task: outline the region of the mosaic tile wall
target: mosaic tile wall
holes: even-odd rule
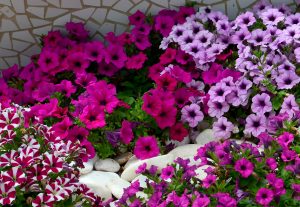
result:
[[[90,30],[90,35],[95,39],[101,39],[107,32],[112,31],[120,33],[128,29],[128,16],[138,10],[145,12],[154,14],[164,8],[168,8],[175,9],[185,4],[185,0],[0,0],[0,69],[6,68],[15,64],[26,65],[29,61],[32,55],[39,53],[40,49],[39,44],[39,37],[43,34],[52,29],[63,29],[64,24],[71,20],[76,22],[80,21],[85,22],[87,30]],[[211,5],[213,9],[223,11],[232,18],[239,12],[252,6],[258,0],[196,0],[201,5]],[[291,5],[295,4],[294,0],[272,0],[272,4],[285,3]]]

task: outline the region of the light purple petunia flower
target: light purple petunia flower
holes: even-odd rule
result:
[[[242,78],[238,81],[237,86],[237,90],[239,95],[243,95],[248,93],[248,90],[252,87],[253,83],[249,80],[246,78]]]
[[[265,45],[266,44],[271,42],[271,35],[266,31],[259,29],[257,29],[251,32],[251,37],[248,41],[254,45],[255,46]]]
[[[228,17],[226,15],[219,11],[212,11],[212,12],[208,14],[208,18],[214,22],[215,23],[216,23],[221,20],[227,20],[228,22]]]
[[[265,132],[266,128],[266,118],[263,116],[258,115],[254,114],[250,114],[246,119],[246,123],[244,131],[245,134],[251,134],[256,137],[257,137],[263,132]]]
[[[225,139],[230,138],[231,134],[234,129],[234,125],[224,117],[220,117],[219,119],[218,117],[218,121],[214,122],[213,127],[214,136],[217,138],[220,138]]]
[[[196,127],[200,121],[202,121],[204,117],[203,113],[200,110],[200,106],[196,104],[190,104],[192,105],[188,105],[182,108],[181,113],[182,113],[181,120],[185,122],[188,122],[190,127]]]
[[[272,111],[272,104],[270,100],[270,96],[268,94],[264,93],[260,94],[258,94],[253,97],[252,99],[252,103],[251,108],[254,113],[260,114],[264,114],[264,113]]]
[[[224,83],[220,82],[222,83],[217,83],[216,85],[211,87],[208,93],[210,96],[210,100],[214,101],[223,102],[226,100],[226,96],[230,93],[232,89],[225,84],[227,83]]]
[[[300,23],[300,13],[295,13],[297,14],[294,14],[287,16],[285,20],[285,24],[290,25],[299,25]]]
[[[185,30],[182,35],[183,36],[178,37],[177,43],[178,42],[180,46],[184,46],[188,44],[190,44],[194,41],[195,37],[192,33],[193,32],[189,30]]]
[[[287,72],[283,74],[281,74],[276,78],[276,82],[279,89],[290,89],[292,88],[300,82],[300,77],[294,72]]]
[[[219,34],[228,35],[229,35],[232,29],[231,28],[230,22],[226,20],[221,20],[217,22],[216,25],[217,30]]]
[[[300,47],[296,48],[294,51],[295,57],[297,62],[300,63]]]
[[[210,44],[212,40],[214,35],[208,31],[206,30],[202,30],[204,31],[200,31],[195,37],[195,39],[199,40],[199,44],[204,47],[206,47]]]
[[[291,94],[286,97],[285,97],[281,107],[280,113],[286,113],[291,117],[293,117],[298,110],[299,112],[299,106],[296,101],[294,95]]]
[[[256,18],[255,18],[253,13],[248,11],[244,13],[243,13],[236,17],[236,18],[234,22],[234,27],[233,27],[234,29],[238,27],[246,27],[250,26],[254,23],[256,22]]]
[[[269,9],[262,12],[260,16],[262,19],[264,24],[267,25],[277,25],[279,22],[284,20],[284,18],[285,18],[283,13],[281,12],[276,8],[271,8],[273,9]]]
[[[248,40],[251,36],[251,34],[246,27],[244,27],[242,28],[236,32],[234,34],[231,39],[234,44],[243,44],[244,39],[245,40]]]
[[[228,112],[230,107],[227,102],[223,102],[213,101],[209,100],[208,103],[208,108],[209,106],[208,113],[211,117],[218,117],[216,118],[223,116],[224,114],[224,113]]]
[[[260,1],[253,6],[253,8],[254,12],[260,14],[261,12],[266,10],[267,9],[272,8],[272,6],[268,0],[262,0]]]

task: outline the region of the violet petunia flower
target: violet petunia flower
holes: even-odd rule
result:
[[[231,134],[232,133],[234,129],[234,125],[229,121],[228,121],[226,117],[220,117],[215,123],[214,121],[213,127],[213,131],[216,138],[221,138],[225,139],[230,138]]]
[[[254,113],[259,114],[266,114],[264,113],[272,111],[272,105],[269,94],[263,93],[262,94],[258,94],[253,97],[252,99],[252,103],[251,108]]]
[[[188,105],[182,108],[181,112],[182,114],[181,120],[185,122],[188,122],[190,127],[196,127],[200,121],[202,121],[204,117],[203,113],[200,110],[200,106],[196,104],[190,104],[192,105]]]
[[[259,135],[260,134],[266,130],[266,118],[264,116],[252,114],[246,118],[246,123],[244,133],[248,134],[252,134],[253,136],[258,137]]]

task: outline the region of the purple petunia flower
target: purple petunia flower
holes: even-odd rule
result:
[[[264,93],[260,94],[258,94],[253,97],[252,99],[252,103],[251,108],[254,113],[260,114],[264,114],[264,113],[272,111],[272,104],[270,100],[270,96],[268,94]]]
[[[217,177],[214,175],[208,174],[210,175],[205,176],[207,177],[201,182],[203,182],[203,186],[204,188],[208,188],[213,184],[216,182]]]
[[[246,27],[250,26],[254,23],[256,22],[256,18],[255,18],[253,13],[248,11],[244,13],[243,13],[236,17],[236,18],[234,22],[234,27],[233,27],[234,29],[238,27]]]
[[[286,113],[291,117],[292,117],[297,113],[295,112],[299,111],[299,106],[296,101],[294,95],[291,94],[286,97],[285,97],[281,107],[280,113]]]
[[[271,8],[273,9],[269,9],[264,11],[260,14],[260,16],[262,19],[264,24],[267,25],[277,25],[279,22],[284,20],[284,15],[281,11],[280,13],[277,8]]]
[[[214,122],[213,127],[213,131],[216,138],[221,138],[226,139],[230,137],[232,132],[234,129],[234,125],[224,117],[221,117],[217,120],[219,121]]]
[[[297,62],[300,63],[300,47],[299,47],[294,50],[295,56]]]
[[[204,31],[200,31],[195,37],[196,41],[197,39],[200,46],[201,45],[203,47],[207,47],[211,42],[213,38],[213,34],[206,30],[202,30]]]
[[[265,188],[261,188],[257,191],[256,196],[256,201],[259,205],[260,204],[264,206],[267,206],[273,199],[273,191],[269,189]]]
[[[202,121],[204,117],[203,113],[200,110],[200,106],[196,104],[190,104],[192,105],[188,105],[182,108],[181,112],[182,114],[181,120],[185,122],[188,122],[190,127],[196,127],[200,121]]]
[[[285,132],[277,138],[278,143],[284,148],[286,148],[292,143],[294,139],[294,135],[290,133],[286,132]]]
[[[168,167],[163,168],[161,174],[162,175],[160,175],[163,180],[167,180],[173,177],[175,169],[173,168],[175,167],[170,166],[166,166]]]
[[[290,25],[296,25],[300,24],[300,13],[295,13],[297,14],[294,14],[287,16],[285,20],[285,24]]]
[[[254,169],[254,167],[253,163],[246,159],[246,158],[242,158],[237,161],[236,162],[234,168],[237,172],[239,172],[243,178],[245,178],[249,177],[252,173]]]
[[[251,32],[251,38],[247,41],[253,44],[255,46],[259,46],[264,45],[271,42],[271,35],[266,31],[259,29],[257,29]]]
[[[290,89],[292,88],[300,82],[300,77],[294,72],[287,72],[283,74],[281,74],[276,78],[276,82],[279,89]]]
[[[231,94],[231,87],[229,87],[224,83],[220,82],[222,83],[215,84],[217,85],[211,87],[208,93],[210,96],[210,100],[216,102],[216,101],[220,102],[224,102],[226,98],[226,97],[230,92]]]
[[[224,114],[224,113],[228,112],[230,107],[227,102],[223,102],[213,101],[209,100],[208,103],[208,114],[212,117],[218,117],[216,118],[223,116]]]
[[[244,39],[245,40],[248,40],[251,36],[251,34],[247,28],[241,28],[241,29],[234,33],[231,39],[234,44],[243,44]]]
[[[264,116],[252,114],[246,118],[246,123],[244,133],[247,134],[251,134],[256,137],[260,136],[258,135],[260,134],[266,130],[266,118]]]
[[[248,93],[248,91],[252,86],[253,85],[251,81],[246,78],[242,78],[238,81],[237,86],[237,90],[239,91],[237,91],[239,95],[244,95]]]

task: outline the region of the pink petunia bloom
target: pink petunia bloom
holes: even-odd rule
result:
[[[208,174],[210,175],[205,176],[207,177],[201,182],[203,182],[203,186],[204,188],[208,188],[213,184],[216,182],[217,177],[214,175]]]
[[[222,79],[222,66],[216,63],[213,63],[209,69],[209,70],[203,72],[202,75],[203,80],[205,84],[211,85],[218,82]]]
[[[52,154],[49,154],[47,151],[45,154],[44,152],[44,156],[43,163],[44,167],[47,169],[48,173],[56,173],[60,172],[63,168],[63,165],[64,161],[62,160],[63,159]]]
[[[140,52],[139,54],[129,57],[128,58],[126,64],[126,68],[129,69],[133,69],[138,70],[142,68],[144,63],[147,59],[147,57],[144,53]]]
[[[73,123],[69,117],[65,117],[63,120],[53,125],[52,129],[55,135],[60,137],[61,139],[65,139],[68,135],[69,129],[73,124]]]
[[[95,61],[99,63],[103,60],[104,56],[104,46],[102,42],[98,41],[93,41],[95,42],[90,42],[85,45],[85,52],[87,59],[89,59],[91,61]]]
[[[194,14],[195,14],[195,9],[193,7],[189,7],[181,6],[180,8],[179,6],[179,11],[177,13],[175,18],[178,22],[180,24],[184,24],[182,23],[186,22],[186,18]]]
[[[67,57],[68,69],[77,73],[81,73],[85,72],[85,69],[87,69],[90,63],[88,59],[86,57],[85,53],[81,52],[76,52],[71,54]]]
[[[106,124],[105,119],[105,115],[103,110],[97,106],[93,105],[87,105],[84,109],[82,113],[83,114],[80,114],[79,118],[86,126],[86,128],[91,130],[92,129],[101,128],[105,126]]]
[[[32,97],[36,100],[40,102],[42,102],[49,98],[53,93],[57,92],[57,87],[53,83],[45,82],[41,82],[38,87],[37,89],[32,92]]]
[[[164,37],[168,36],[171,31],[174,24],[174,20],[173,18],[169,16],[159,15],[160,16],[156,16],[155,21],[155,22],[154,26],[155,30],[159,31]]]
[[[67,32],[68,30],[70,37],[80,41],[87,40],[88,36],[88,31],[84,29],[84,24],[80,22],[80,23],[69,22],[65,25]]]
[[[132,130],[132,126],[131,122],[127,121],[128,120],[123,120],[122,122],[122,126],[120,131],[120,135],[121,141],[125,144],[129,144],[134,137],[133,131]]]
[[[254,169],[254,167],[253,163],[245,158],[242,158],[237,161],[236,162],[234,167],[235,171],[239,172],[243,178],[245,178],[249,177],[252,173]]]
[[[179,141],[179,142],[183,141],[184,137],[185,137],[189,134],[188,131],[181,122],[179,122],[177,123],[171,127],[170,128],[170,138],[173,140]]]
[[[38,63],[40,67],[43,72],[48,72],[54,69],[59,66],[59,58],[57,54],[57,53],[49,51],[50,50],[43,50],[40,55],[38,61]]]
[[[261,188],[257,191],[256,196],[256,201],[259,205],[260,204],[264,206],[267,206],[273,199],[273,194],[272,190],[265,188]]]
[[[177,50],[172,48],[167,48],[163,54],[159,57],[161,65],[162,64],[168,64],[174,61],[175,58],[177,53]]]
[[[13,182],[15,187],[19,186],[25,183],[27,179],[24,173],[20,167],[14,167],[2,173],[1,178],[2,176],[2,181],[5,183]]]
[[[294,135],[288,132],[284,132],[284,133],[280,135],[277,139],[278,143],[282,146],[281,147],[285,148],[289,148],[287,147],[292,143],[294,139]]]
[[[75,125],[77,126],[72,127],[69,131],[68,135],[68,139],[72,140],[71,141],[75,142],[79,141],[81,145],[84,141],[87,140],[88,134],[89,136],[89,132],[86,128],[82,127]]]
[[[163,180],[167,180],[172,178],[174,176],[175,170],[173,166],[168,166],[164,168],[163,168],[160,176]]]
[[[177,86],[177,82],[175,78],[174,78],[168,73],[166,73],[162,75],[156,78],[158,79],[155,79],[156,85],[157,83],[157,88],[169,91],[171,91],[175,90],[176,86]]]
[[[86,87],[91,84],[95,83],[97,80],[97,79],[94,74],[90,73],[80,73],[76,74],[76,76],[75,83],[81,86],[82,87]]]
[[[98,72],[102,75],[104,75],[110,77],[114,76],[120,69],[121,68],[116,67],[114,64],[110,63],[108,64],[103,61],[102,62],[98,64]]]
[[[135,156],[139,159],[145,159],[153,157],[158,155],[159,153],[159,148],[156,140],[155,137],[151,136],[147,136],[145,137],[140,137],[137,141],[134,148],[134,152]]]
[[[148,35],[138,34],[134,35],[132,35],[132,40],[138,49],[143,51],[144,50],[150,47],[151,45],[151,41],[150,43]]]
[[[142,110],[144,110],[144,111],[152,116],[157,116],[161,109],[161,100],[155,97],[150,95],[149,93],[145,93],[142,98],[143,100]]]
[[[106,49],[105,57],[105,61],[107,64],[111,63],[117,67],[117,68],[121,68],[124,67],[125,63],[127,59],[126,53],[124,51],[123,47],[116,45],[110,44]]]
[[[155,120],[160,129],[164,129],[164,128],[173,126],[175,123],[176,119],[177,109],[173,106],[168,105],[164,103],[162,103],[160,110],[158,113],[158,115],[154,117]]]
[[[67,97],[69,98],[72,94],[76,92],[76,88],[72,83],[72,82],[67,80],[63,80],[62,82],[61,80],[61,83],[56,85],[56,90],[62,93]]]

